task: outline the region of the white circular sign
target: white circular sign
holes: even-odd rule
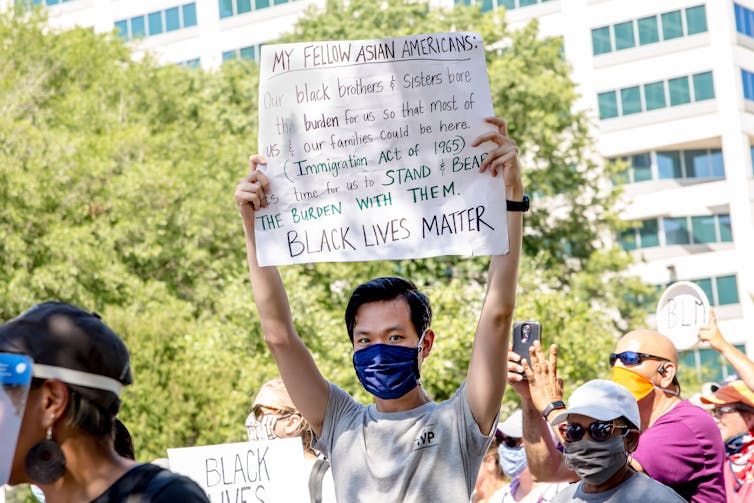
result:
[[[708,298],[702,289],[694,283],[684,281],[680,281],[669,286],[662,295],[658,303],[656,314],[657,327],[658,331],[672,340],[677,350],[684,350],[692,348],[698,341],[697,333],[700,327],[707,324],[710,307]]]

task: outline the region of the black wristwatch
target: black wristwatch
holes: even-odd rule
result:
[[[566,405],[562,400],[558,400],[551,403],[544,409],[543,414],[544,418],[547,422],[549,414],[554,410],[559,409],[565,409]]]
[[[530,205],[530,199],[528,194],[523,194],[523,201],[516,201],[506,200],[507,211],[513,211],[528,212]]]

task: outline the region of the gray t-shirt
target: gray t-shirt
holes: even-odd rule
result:
[[[687,501],[670,488],[652,479],[645,474],[637,472],[621,484],[607,491],[596,493],[585,493],[582,489],[583,482],[574,483],[557,493],[551,503],[577,502],[592,503],[683,503]]]
[[[390,413],[378,412],[374,404],[366,406],[357,402],[343,390],[330,383],[329,397],[324,420],[322,434],[314,446],[328,457],[331,464],[337,500],[345,503],[368,502],[390,503],[397,502],[467,502],[472,492],[480,465],[492,437],[482,434],[471,412],[464,383],[451,399],[440,403],[430,402],[408,411]]]

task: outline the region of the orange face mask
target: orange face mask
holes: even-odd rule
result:
[[[656,386],[646,377],[633,371],[621,366],[613,366],[611,380],[627,388],[635,398],[638,401],[647,396]]]

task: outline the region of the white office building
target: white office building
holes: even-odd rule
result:
[[[508,9],[506,19],[514,29],[537,17],[542,34],[563,37],[566,59],[571,63],[581,96],[578,108],[592,110],[598,151],[607,158],[624,158],[630,166],[626,180],[624,217],[639,224],[618,239],[637,258],[632,271],[660,289],[677,280],[693,281],[706,292],[727,339],[754,356],[754,179],[754,0],[507,0],[433,0],[435,5],[480,4],[483,10]],[[309,4],[324,5],[322,0],[35,0],[49,7],[50,22],[59,26],[92,26],[98,31],[115,30],[138,50],[155,52],[159,61],[212,68],[233,57],[258,59],[260,46],[288,30]],[[705,379],[720,379],[729,372],[710,349],[697,349],[683,353],[684,362],[706,370]]]

